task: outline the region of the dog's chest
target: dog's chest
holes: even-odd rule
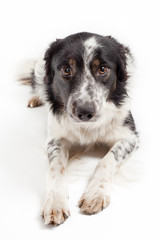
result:
[[[115,121],[113,121],[107,124],[108,123],[98,124],[90,123],[90,125],[86,126],[76,124],[72,122],[70,122],[65,119],[59,123],[55,117],[51,117],[50,119],[49,117],[48,133],[48,137],[54,139],[66,139],[72,144],[88,145],[92,145],[96,143],[109,143],[111,144],[118,140],[122,138],[122,137],[125,133],[125,129],[120,124]]]
[[[67,129],[66,136],[69,141],[73,143],[77,143],[83,145],[92,145],[96,143],[101,143],[112,144],[116,141],[122,138],[124,132],[122,128],[123,127],[112,125],[113,124],[104,125],[90,129],[85,128],[81,128],[75,129],[76,128],[71,129]]]

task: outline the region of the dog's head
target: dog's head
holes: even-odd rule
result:
[[[130,54],[129,49],[125,47],[113,38],[109,36],[106,37],[89,33],[79,33],[52,43],[46,52],[45,57],[45,66],[46,74],[44,78],[44,81],[46,85],[47,97],[55,114],[61,114],[65,111],[72,120],[78,122],[92,122],[98,120],[104,111],[109,102],[113,102],[118,107],[122,105],[127,95],[126,88],[126,83],[128,76],[126,68],[127,66],[127,55]]]

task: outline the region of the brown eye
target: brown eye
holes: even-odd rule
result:
[[[98,73],[102,75],[106,74],[107,72],[107,67],[105,66],[100,66],[98,70]]]
[[[69,67],[65,67],[62,69],[62,73],[64,77],[68,77],[71,76],[71,69]]]

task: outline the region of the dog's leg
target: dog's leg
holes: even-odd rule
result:
[[[110,201],[110,195],[112,184],[114,174],[116,173],[117,167],[121,162],[129,157],[136,148],[137,150],[138,143],[138,139],[135,135],[135,139],[119,141],[113,145],[113,146],[104,158],[100,160],[90,181],[85,192],[82,197],[79,203],[79,206],[84,213],[89,214],[93,214],[98,212],[109,205]]]
[[[42,214],[43,218],[44,216],[45,224],[56,224],[54,225],[60,224],[65,221],[65,220],[70,214],[68,204],[68,192],[67,185],[66,168],[68,160],[68,148],[67,143],[63,140],[59,141],[51,140],[47,145],[47,152],[50,164],[48,173],[47,178],[47,190],[46,199],[43,207]]]

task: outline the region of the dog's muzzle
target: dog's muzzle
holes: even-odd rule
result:
[[[96,112],[94,104],[91,102],[87,102],[82,104],[78,103],[80,104],[75,104],[75,107],[73,113],[76,117],[77,118],[81,121],[89,121],[93,119],[95,115],[95,111]]]

